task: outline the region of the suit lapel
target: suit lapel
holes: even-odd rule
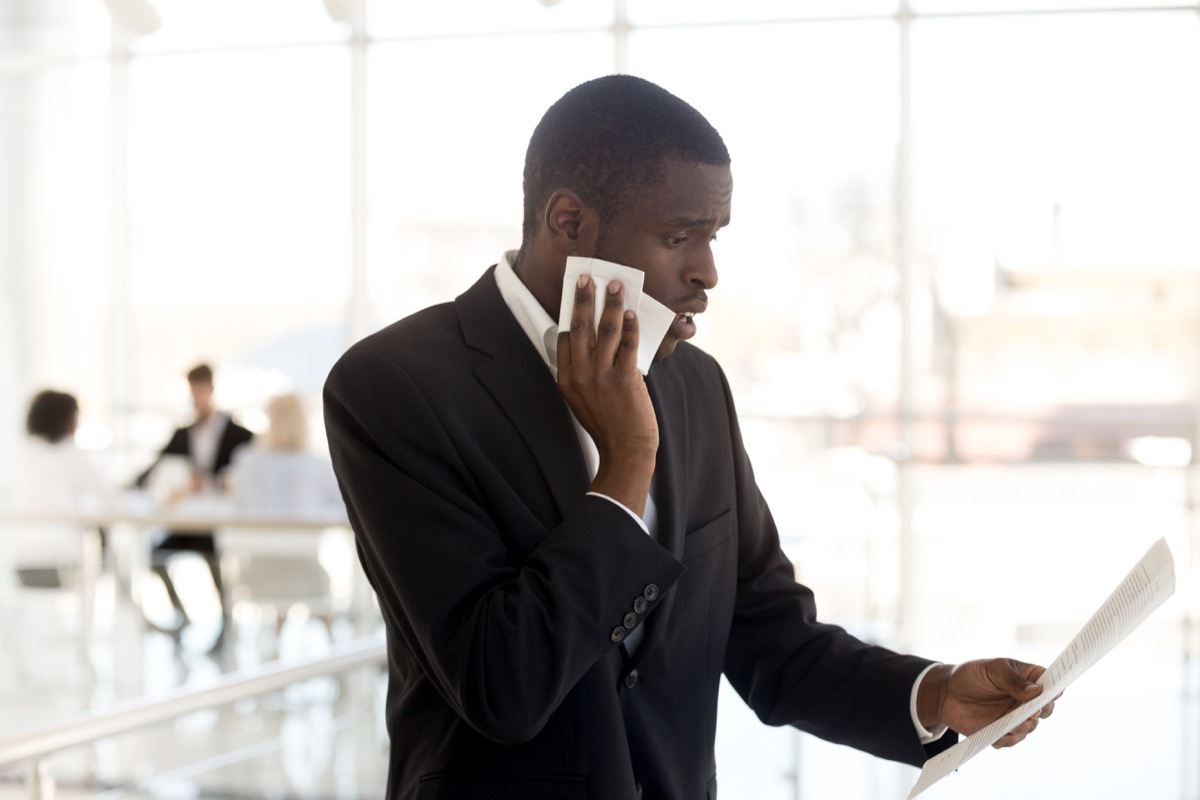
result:
[[[658,542],[678,559],[682,558],[687,513],[686,470],[689,463],[688,417],[687,396],[680,377],[664,361],[651,369],[647,384],[659,425],[659,447],[652,490],[658,514]],[[675,600],[675,592],[670,590],[646,621],[646,635],[632,658],[633,663],[641,663],[663,639]]]
[[[562,517],[576,505],[590,483],[571,417],[548,369],[503,301],[491,269],[474,286],[454,301],[467,345],[486,356],[474,373],[514,426],[534,456]],[[658,515],[658,542],[677,558],[682,558],[688,504],[686,473],[689,462],[687,395],[681,377],[664,362],[652,368],[647,384],[658,420],[660,440],[653,489]],[[646,635],[631,659],[634,664],[642,662],[663,639],[676,595],[669,591],[645,622]]]
[[[454,302],[467,345],[489,357],[474,371],[478,379],[512,423],[539,465],[541,473],[560,513],[564,517],[579,501],[589,484],[588,473],[569,412],[549,371],[500,295],[492,269]]]

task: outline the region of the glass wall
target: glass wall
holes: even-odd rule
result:
[[[720,358],[732,381],[755,467],[803,580],[816,588],[823,615],[868,637],[945,660],[1006,653],[1048,662],[1150,542],[1165,535],[1179,563],[1177,596],[1077,688],[1031,744],[953,777],[971,797],[1200,797],[1200,651],[1195,453],[1200,396],[1200,10],[1195,5],[1072,0],[1013,3],[899,0],[719,2],[476,0],[449,5],[356,0],[152,1],[162,25],[140,28],[131,3],[74,0],[8,0],[0,10],[0,452],[18,442],[27,398],[47,385],[75,392],[84,403],[80,443],[97,451],[115,482],[127,481],[189,411],[183,372],[200,359],[216,364],[218,400],[255,427],[267,396],[288,388],[305,393],[318,420],[319,388],[331,363],[354,338],[465,289],[520,236],[520,173],[527,139],[545,106],[583,79],[618,70],[649,77],[693,103],[723,132],[734,158],[734,221],[717,243],[721,275],[697,342]],[[763,729],[730,697],[722,705],[720,769],[723,792],[735,797],[902,796],[915,774],[784,730]],[[11,483],[13,463],[0,463],[0,498]],[[1089,768],[1106,755],[1119,771]]]
[[[571,87],[612,69],[611,36],[594,30],[550,35],[512,34],[463,39],[386,41],[372,47],[368,58],[367,143],[368,240],[366,292],[374,328],[431,304],[454,298],[474,282],[505,250],[518,247],[522,214],[521,176],[527,139],[546,108]],[[558,65],[547,73],[546,64]]]
[[[164,443],[189,400],[181,375],[195,360],[210,359],[217,368],[220,401],[256,422],[255,411],[269,395],[288,387],[314,397],[344,342],[344,320],[351,292],[350,59],[344,49],[314,44],[275,51],[254,48],[133,58],[129,68],[127,317],[122,320],[137,357],[129,363],[130,449],[145,450]]]

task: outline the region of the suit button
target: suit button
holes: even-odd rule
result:
[[[621,642],[625,638],[626,630],[624,627],[619,626],[612,629],[610,636],[611,642],[617,643]]]
[[[628,612],[623,619],[623,626],[627,629],[632,629],[637,625],[639,618],[634,612]]]
[[[651,583],[644,588],[643,597],[648,601],[653,602],[658,597],[659,591],[659,587],[655,584]]]
[[[632,689],[636,684],[638,682],[639,676],[637,669],[632,669],[626,676],[624,681],[626,688]]]
[[[644,614],[648,606],[648,602],[645,597],[640,596],[635,599],[633,606],[634,610],[637,614]]]

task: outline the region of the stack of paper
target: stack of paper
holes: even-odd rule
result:
[[[1174,559],[1164,540],[1160,539],[1149,550],[1051,665],[1038,681],[1044,688],[1042,693],[974,734],[926,762],[907,800],[912,799],[994,743],[1022,722],[1036,714],[1138,626],[1175,591]]]

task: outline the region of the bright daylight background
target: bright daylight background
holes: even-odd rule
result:
[[[319,423],[319,389],[330,364],[352,341],[402,315],[457,295],[519,238],[521,164],[528,135],[547,105],[581,80],[620,70],[655,80],[697,106],[721,130],[734,157],[735,211],[717,246],[721,276],[697,343],[720,357],[734,385],[752,458],[802,579],[815,587],[824,616],[873,639],[945,660],[1005,654],[1048,663],[1152,541],[1165,536],[1178,561],[1178,594],[1074,688],[1028,746],[983,756],[929,792],[928,798],[1200,798],[1200,629],[1197,443],[1200,394],[1200,5],[1154,0],[462,0],[454,3],[354,0],[152,0],[162,27],[138,37],[140,0],[110,3],[127,22],[116,27],[103,0],[0,0],[0,453],[16,446],[28,397],[46,385],[77,393],[83,404],[81,438],[115,482],[128,480],[189,410],[183,370],[202,358],[217,364],[219,401],[258,428],[264,399],[286,388],[304,393]],[[783,730],[762,728],[729,691],[723,701],[718,765],[723,798],[904,797],[917,773]],[[13,482],[11,459],[0,459],[0,498]]]

